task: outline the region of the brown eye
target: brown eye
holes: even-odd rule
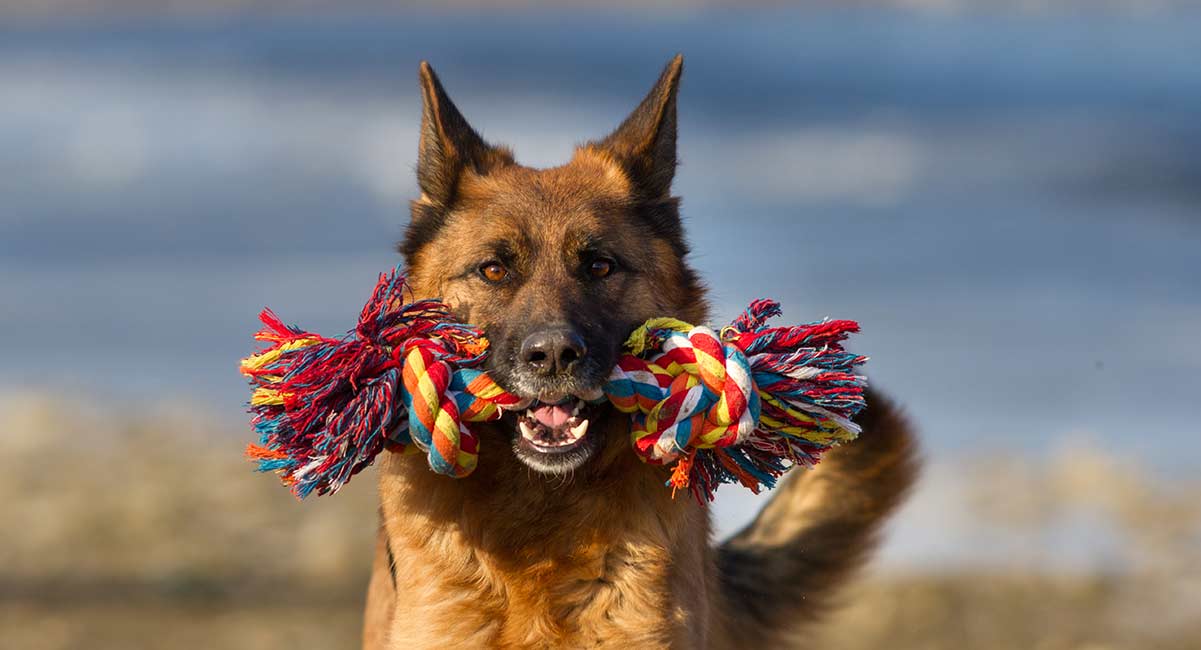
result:
[[[485,263],[479,267],[479,273],[484,279],[491,283],[499,283],[505,280],[508,276],[508,270],[500,263],[495,261],[491,261]]]
[[[613,260],[602,258],[598,258],[589,264],[588,271],[591,276],[598,279],[606,277],[610,275],[614,269],[615,264]]]

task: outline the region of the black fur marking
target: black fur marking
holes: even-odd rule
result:
[[[396,562],[394,555],[389,542],[385,536],[385,546],[388,568],[394,592],[397,587]]]
[[[433,240],[445,224],[446,220],[446,213],[442,208],[414,200],[411,204],[411,219],[406,229],[404,237],[397,247],[398,251],[404,256],[407,263],[412,264],[414,255],[422,248]]]
[[[675,197],[671,197],[655,202],[645,202],[636,207],[637,215],[647,224],[654,236],[666,240],[672,247],[674,252],[681,257],[687,255],[690,250],[684,234],[679,209],[680,200]]]

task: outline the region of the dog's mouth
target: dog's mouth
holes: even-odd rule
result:
[[[547,453],[557,453],[569,450],[580,444],[587,432],[590,422],[586,415],[580,416],[587,404],[578,398],[568,397],[558,402],[549,403],[539,400],[533,403],[522,413],[517,416],[518,427],[522,438],[540,452]]]
[[[513,449],[518,458],[533,469],[545,473],[560,474],[572,471],[592,457],[599,447],[598,435],[589,435],[590,428],[600,414],[603,404],[593,404],[588,400],[572,394],[543,394],[537,399],[528,400],[505,415],[514,432]]]

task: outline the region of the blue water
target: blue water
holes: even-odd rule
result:
[[[686,70],[680,98],[680,169],[676,179],[699,267],[725,319],[755,296],[780,298],[790,319],[855,318],[865,327],[856,349],[871,355],[872,380],[904,402],[923,430],[928,455],[937,463],[991,450],[1036,459],[1064,439],[1082,437],[1169,474],[1192,473],[1201,456],[1201,45],[1199,16],[921,16],[887,13],[705,13],[634,20],[607,15],[249,18],[0,29],[0,384],[10,387],[61,385],[119,403],[182,397],[210,405],[215,416],[239,422],[246,389],[235,371],[264,304],[316,331],[341,332],[351,325],[377,271],[391,267],[411,196],[417,120],[416,62],[429,58],[465,114],[488,138],[513,145],[523,163],[549,165],[566,160],[574,143],[606,133],[635,104],[672,53],[685,52]],[[722,529],[743,518],[747,501],[731,498]]]

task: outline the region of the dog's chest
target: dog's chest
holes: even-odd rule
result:
[[[494,552],[477,543],[467,542],[461,532],[449,531],[408,541],[418,547],[397,554],[397,606],[393,620],[393,639],[426,639],[451,647],[543,648],[548,647],[626,647],[648,648],[693,645],[680,642],[680,636],[698,629],[698,601],[680,597],[679,577],[673,569],[681,559],[666,540],[635,539],[616,542],[606,536],[584,535],[585,540],[560,549],[552,543],[528,547],[522,552]]]
[[[633,460],[625,481],[564,496],[529,494],[513,489],[487,489],[484,481],[436,482],[427,471],[385,471],[381,479],[382,510],[395,567],[395,597],[389,635],[394,647],[489,647],[512,648],[583,647],[701,647],[695,635],[704,635],[708,596],[707,513],[688,500],[672,500],[659,476]]]

